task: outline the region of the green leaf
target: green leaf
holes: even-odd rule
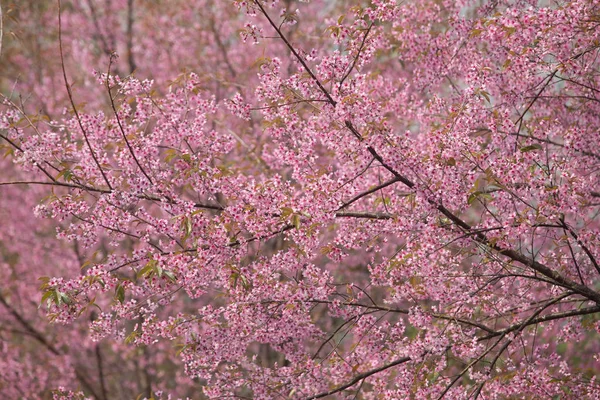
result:
[[[164,270],[166,271],[163,271],[163,275],[165,275],[170,281],[175,282],[176,282],[176,278],[173,272]]]
[[[472,38],[480,35],[483,31],[482,29],[473,29],[470,33],[470,38]]]
[[[247,290],[251,287],[250,282],[248,280],[244,275],[240,275],[240,277],[241,283],[243,288]]]
[[[186,217],[186,227],[185,225],[186,230],[185,231],[187,236],[189,236],[191,234],[192,230],[193,227],[191,218],[190,217]]]
[[[191,217],[189,216],[184,216],[181,220],[180,224],[180,228],[184,231],[183,241],[185,241],[191,235],[193,227],[193,223]]]
[[[39,289],[43,290],[47,288],[48,287],[48,283],[50,279],[48,276],[43,276],[37,279],[42,282],[42,283],[39,288]]]
[[[165,151],[166,156],[165,159],[165,160],[167,163],[174,159],[178,154],[176,150],[172,149],[169,149]]]
[[[543,148],[541,144],[536,143],[534,144],[522,147],[520,149],[521,152],[526,152],[539,150]]]
[[[175,346],[178,347],[179,347],[176,352],[177,357],[178,356],[189,347],[189,345],[183,344],[179,344]]]
[[[72,171],[68,169],[64,169],[57,175],[56,180],[61,179],[59,178],[63,177],[65,182],[68,182],[72,180],[72,178],[74,175]]]
[[[133,342],[136,338],[138,336],[138,332],[137,331],[133,331],[124,339],[125,344],[129,344]]]
[[[491,103],[489,93],[484,90],[481,90],[480,93],[487,101],[489,103]]]
[[[11,146],[7,144],[7,145],[2,144],[1,146],[0,144],[0,150],[5,149],[5,153],[4,156],[5,158],[9,156],[14,155],[14,148]]]
[[[144,267],[139,271],[138,270],[137,276],[138,278],[146,276],[146,275],[152,271],[152,267],[148,265],[147,265]]]
[[[238,277],[239,279],[239,273],[235,272],[232,272],[231,276],[230,274],[229,282],[232,287],[235,288],[237,287]]]
[[[301,221],[300,220],[300,216],[298,214],[294,214],[292,217],[292,224],[297,230],[298,228],[299,230]]]
[[[116,289],[115,294],[115,298],[122,304],[124,303],[125,293],[124,287],[120,284],[119,284]]]
[[[517,29],[515,27],[511,27],[505,26],[503,27],[506,32],[507,37],[509,37],[515,33]]]
[[[45,302],[49,303],[47,305],[49,306],[52,299],[51,299],[54,295],[54,291],[50,290],[51,291],[46,291],[43,295],[40,304],[40,306]]]
[[[481,192],[474,192],[469,195],[467,201],[468,205],[470,205],[477,200],[478,194]]]
[[[281,210],[281,218],[283,219],[287,219],[287,217],[288,217],[294,213],[294,210],[291,208],[287,207],[283,207]]]
[[[71,301],[69,297],[66,293],[62,292],[57,292],[60,300],[58,305],[60,305],[60,303],[69,304],[71,303]]]
[[[468,196],[467,203],[470,205],[477,200],[483,201],[482,200],[488,201],[488,202],[493,200],[493,196],[490,194],[485,192],[477,191],[472,193]]]
[[[157,273],[157,269],[158,261],[153,259],[151,259],[137,274],[137,278],[146,277],[150,277],[154,274]]]

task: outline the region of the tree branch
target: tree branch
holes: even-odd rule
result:
[[[382,371],[386,370],[395,366],[403,364],[412,360],[410,357],[403,357],[383,366],[373,369],[355,376],[352,380],[345,384],[339,386],[329,391],[320,393],[306,398],[306,400],[311,400],[321,398],[338,393],[356,384],[362,380]]]
[[[491,333],[483,337],[476,339],[479,341],[487,340],[500,335],[512,332],[518,330],[522,326],[526,326],[538,324],[544,322],[576,316],[580,316],[592,314],[600,312],[600,305],[590,307],[578,310],[574,310],[558,313],[545,315],[540,317],[534,318],[528,321],[526,319],[525,323],[520,323],[512,325],[504,329]]]
[[[79,126],[82,131],[86,144],[89,149],[93,159],[101,174],[109,189],[112,190],[112,187],[103,169],[102,168],[89,140],[87,133],[83,125],[78,111],[76,107],[68,80],[65,67],[63,50],[62,39],[62,29],[61,6],[61,0],[57,0],[58,4],[58,26],[59,30],[58,34],[59,38],[59,45],[61,65],[65,86],[67,90],[67,93]]]
[[[342,78],[339,83],[339,84],[340,89],[343,83],[347,78],[355,67],[358,60],[366,42],[366,40],[373,26],[373,25],[372,21],[367,29],[360,46],[356,56],[354,59],[352,64],[346,73]]]
[[[338,209],[338,211],[342,209],[347,207],[353,203],[370,194],[382,189],[395,183],[399,181],[400,180],[396,177],[388,181],[374,187],[370,189],[355,196],[355,197],[341,205]]]
[[[25,328],[29,335],[39,342],[41,344],[49,351],[56,356],[61,356],[62,354],[57,348],[45,339],[43,335],[39,332],[27,321],[9,304],[7,302],[3,295],[0,294],[0,302],[19,323]],[[100,399],[99,395],[96,392],[91,384],[87,379],[83,373],[78,370],[76,366],[73,366],[76,377],[87,390],[91,393],[94,398]]]
[[[135,154],[135,153],[128,139],[122,124],[115,105],[113,96],[112,95],[109,81],[112,62],[114,59],[115,55],[111,54],[109,62],[108,71],[106,79],[106,85],[110,101],[111,107],[116,118],[117,123],[121,133],[123,137],[127,147],[135,162],[142,173],[144,175],[151,185],[153,185],[153,181],[141,165]]]
[[[479,232],[471,237],[477,242],[513,260],[531,268],[549,278],[583,296],[600,304],[600,294],[586,286],[578,284],[565,277],[548,267],[512,249],[505,249],[495,244],[491,243],[485,235]],[[314,79],[318,87],[334,107],[337,104],[308,66],[304,60],[300,56],[280,30],[274,23],[264,8],[259,0],[253,0],[257,5],[270,24],[292,53],[301,64],[309,75]],[[368,145],[367,150],[381,165],[394,175],[395,179],[403,183],[410,189],[414,189],[416,184],[409,179],[403,176],[392,167],[388,165],[372,146]],[[431,198],[426,201],[433,206],[457,226],[466,231],[471,231],[472,227],[438,202]],[[344,122],[346,126],[361,143],[364,140],[360,134],[353,125],[351,121],[347,120]],[[540,94],[558,71],[558,69],[542,82],[546,82]],[[577,59],[588,51],[580,53],[571,59]],[[524,115],[533,103],[532,103],[523,114]]]

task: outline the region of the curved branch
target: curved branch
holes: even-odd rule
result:
[[[547,315],[531,319],[532,320],[526,320],[525,323],[519,323],[477,339],[479,341],[487,340],[500,335],[512,332],[518,330],[522,326],[526,326],[538,324],[544,322],[576,316],[580,316],[592,314],[600,312],[600,306],[594,306],[578,310],[574,310],[552,314]]]
[[[28,335],[32,337],[41,344],[49,351],[56,356],[60,356],[63,354],[28,322],[8,303],[4,297],[0,293],[0,302],[8,311],[25,329]],[[74,372],[76,377],[87,390],[91,393],[94,398],[100,399],[100,396],[96,392],[91,384],[82,372],[80,372],[74,365]]]
[[[561,218],[560,221],[564,229],[569,232],[572,237],[583,250],[586,254],[594,266],[599,275],[600,273],[600,266],[595,258],[593,254],[581,241],[578,236],[570,226],[566,224],[564,218]],[[574,257],[573,259],[577,267],[577,264]],[[569,246],[570,249],[570,243]],[[579,268],[578,271],[579,273]]]
[[[490,241],[483,233],[479,232],[471,237],[477,242],[513,260],[530,268],[555,281],[558,285],[566,287],[575,292],[599,304],[600,304],[600,293],[597,292],[584,285],[580,285],[547,266],[512,249],[505,249]],[[270,24],[292,53],[315,82],[334,108],[337,104],[305,62],[270,17],[259,0],[254,0],[254,2],[259,8]],[[376,160],[394,176],[396,180],[405,184],[409,189],[416,189],[416,184],[412,181],[398,172],[384,160],[372,146],[368,145],[367,150]],[[428,198],[427,202],[440,212],[457,226],[467,232],[472,231],[472,227],[444,206],[444,205],[432,198]],[[364,141],[361,135],[354,126],[350,120],[343,121],[346,126],[360,142]],[[546,83],[545,88],[552,79],[558,70],[554,71],[549,78],[545,78],[541,83]],[[588,51],[579,54],[572,59],[577,59]],[[540,90],[540,94],[544,90]]]
[[[391,214],[385,213],[360,212],[336,212],[335,215],[336,218],[351,218],[368,219],[372,219],[385,220],[392,219],[395,217]]]
[[[400,180],[396,177],[395,177],[390,180],[374,187],[357,195],[353,198],[341,205],[338,209],[338,211],[342,209],[347,207],[353,203],[370,194],[382,189],[395,183],[399,181]]]
[[[128,139],[115,106],[114,99],[112,95],[109,81],[112,62],[115,56],[113,52],[110,56],[107,76],[106,79],[106,85],[110,101],[111,106],[121,133],[127,146],[129,151],[138,167],[142,173],[144,175],[151,185],[153,185],[153,181],[141,165]]]
[[[64,81],[68,96],[78,123],[93,159],[101,174],[109,189],[113,190],[107,176],[102,168],[89,140],[87,133],[82,123],[81,118],[74,102],[71,88],[68,81],[64,60],[62,40],[62,30],[61,7],[61,0],[57,0],[58,4],[58,29],[60,57],[63,76]]]
[[[304,400],[311,400],[321,398],[335,394],[340,392],[358,383],[362,380],[367,378],[375,374],[401,364],[411,361],[411,357],[403,357],[383,366],[373,369],[355,376],[352,380],[345,384],[339,386],[329,391],[320,393],[309,397]]]
[[[342,78],[339,83],[339,87],[341,87],[343,83],[347,78],[355,67],[358,60],[362,51],[363,50],[366,43],[366,40],[373,26],[373,22],[371,22],[363,38],[363,39],[356,56],[354,59],[352,64],[346,73]]]

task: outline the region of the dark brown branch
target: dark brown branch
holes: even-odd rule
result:
[[[584,285],[585,284],[581,273],[580,268],[578,263],[574,252],[569,239],[568,240],[567,230],[568,229],[564,228],[563,229],[565,236],[565,240],[569,249],[570,254],[576,269],[579,278],[582,285]]]
[[[38,185],[57,186],[70,188],[82,190],[87,190],[95,192],[106,193],[111,193],[110,190],[94,188],[83,185],[77,184],[72,184],[55,181],[50,182],[36,181],[15,181],[11,182],[0,182],[0,186],[19,185]]]
[[[110,74],[112,62],[115,56],[111,54],[109,62],[108,71],[106,79],[106,85],[112,109],[117,121],[118,126],[123,137],[127,147],[135,162],[142,173],[144,175],[151,185],[153,185],[153,182],[149,175],[147,174],[137,158],[133,149],[128,139],[116,108],[112,94],[110,84]]]
[[[523,112],[515,123],[515,125],[519,125],[520,126],[521,121],[522,122],[525,115],[533,105],[542,93],[550,83],[554,77],[558,72],[558,69],[555,69],[552,73],[543,80],[543,84],[541,88],[538,92],[535,97],[533,97],[529,104]]]
[[[583,296],[600,304],[600,294],[586,286],[578,284],[565,277],[548,267],[512,249],[505,249],[495,244],[491,243],[483,233],[478,233],[472,236],[475,241],[513,260],[531,268],[536,271],[553,280],[560,285],[566,287]],[[263,14],[292,53],[301,64],[309,75],[314,79],[320,89],[333,106],[337,104],[320,82],[302,58],[293,47],[282,32],[274,23],[260,2],[260,0],[253,0],[257,5]],[[394,168],[387,164],[374,148],[370,145],[366,148],[372,156],[385,168],[394,175],[395,179],[403,183],[410,189],[414,189],[416,184],[396,171]],[[427,199],[428,202],[457,226],[466,231],[470,231],[472,227],[434,199]],[[361,143],[364,140],[360,134],[353,125],[351,121],[347,120],[344,122],[346,126]],[[545,83],[539,95],[552,79],[558,70],[557,68],[549,77],[544,80]],[[577,59],[590,50],[586,50],[571,59]],[[524,115],[533,104],[533,101],[523,114]]]
[[[256,107],[250,108],[250,110],[256,111],[260,110],[271,109],[287,106],[300,104],[304,103],[323,102],[327,102],[328,104],[328,100],[318,99],[306,99],[304,100],[299,100],[286,103],[278,104],[272,106]]]
[[[11,182],[0,182],[0,186],[19,185],[37,185],[56,186],[82,190],[106,194],[113,192],[109,190],[96,188],[85,185],[65,183],[56,181],[54,182],[32,181],[15,181]],[[393,215],[385,213],[357,212],[336,212],[335,215],[338,218],[349,218],[372,219],[385,220],[394,218]],[[223,206],[199,203],[194,203],[195,208],[219,211],[223,211],[224,210]],[[151,201],[164,202],[164,200],[158,197],[146,195],[137,195],[139,199],[147,200]],[[168,204],[173,204],[173,201],[167,201]]]
[[[306,398],[306,400],[311,400],[321,398],[335,394],[340,392],[356,384],[362,380],[367,378],[375,374],[401,364],[411,361],[411,357],[403,357],[383,366],[373,369],[355,376],[352,380],[347,383],[337,387],[327,392],[323,392]]]
[[[584,96],[582,95],[551,95],[547,96],[541,95],[536,97],[538,98],[536,99],[544,99],[548,100],[553,99],[558,99],[562,98],[573,99],[587,100],[596,102],[600,102],[600,100],[596,98]],[[530,99],[534,97],[526,97],[526,99]]]
[[[9,312],[29,333],[33,337],[45,347],[52,353],[56,355],[60,355],[61,353],[39,333],[36,329],[17,312],[11,305],[9,305],[3,295],[0,294],[0,302]]]
[[[102,399],[104,400],[108,400],[108,398],[105,380],[103,368],[101,351],[100,346],[99,344],[96,344],[95,348],[95,352],[98,368],[99,379],[101,388],[102,395]]]
[[[58,27],[59,45],[61,65],[65,87],[77,121],[93,159],[101,174],[109,189],[113,189],[103,169],[102,168],[89,140],[87,133],[83,125],[78,111],[74,101],[70,85],[69,84],[66,72],[62,42],[62,30],[61,7],[61,0],[57,0],[58,4]]]
[[[519,323],[506,328],[495,332],[490,334],[483,337],[478,338],[478,342],[479,341],[487,340],[491,338],[518,330],[521,326],[525,326],[533,325],[548,321],[572,317],[575,316],[580,316],[592,314],[600,312],[600,306],[595,306],[591,307],[585,308],[578,310],[574,310],[563,312],[545,315],[540,317],[534,318],[528,321],[523,325],[523,323]]]
[[[494,330],[480,323],[459,318],[452,316],[436,313],[426,313],[434,318],[449,321],[456,322],[478,328],[491,334],[496,332]],[[366,304],[347,302],[342,302],[341,305],[352,307],[359,307],[372,310],[381,311],[392,313],[398,313],[408,315],[409,311],[408,309],[394,308],[382,306],[375,304],[372,305]],[[332,304],[332,301],[320,300],[311,300],[310,303],[327,304]]]
[[[233,67],[229,59],[228,55],[227,50],[221,39],[220,35],[216,28],[213,15],[211,17],[209,23],[212,32],[215,38],[216,43],[220,50],[224,60],[231,75],[234,79],[237,75],[237,73]]]
[[[0,182],[0,186],[19,185],[42,185],[63,187],[97,193],[108,194],[112,193],[112,190],[97,188],[81,184],[73,184],[61,182],[54,180],[52,182],[36,181],[24,181]],[[151,201],[162,202],[169,204],[176,204],[172,199],[162,199],[158,197],[149,195],[135,195],[139,199]],[[223,206],[199,203],[194,203],[195,208],[219,211],[223,211],[224,210]]]
[[[386,220],[395,218],[392,214],[384,213],[360,212],[336,212],[334,217],[341,218],[350,218],[369,219]]]
[[[559,79],[559,81],[566,81],[585,88],[589,89],[595,92],[600,93],[600,91],[599,89],[574,80],[573,79],[561,76],[557,76],[557,79]]]
[[[486,381],[484,381],[479,384],[473,394],[473,400],[477,400],[477,399],[480,395],[484,386]]]
[[[356,319],[357,319],[357,316],[353,316],[347,320],[343,323],[331,333],[325,341],[323,341],[315,353],[312,358],[313,360],[316,359],[319,354],[326,344],[330,342],[339,331],[345,326]]]
[[[36,163],[35,162],[35,166],[47,177],[53,182],[57,182],[55,178],[44,168],[40,165]],[[20,146],[19,146],[14,142],[7,137],[7,136],[0,134],[0,138],[1,138],[8,142],[14,148],[20,151],[20,152],[24,152],[23,151]]]
[[[400,180],[396,177],[388,181],[374,187],[370,189],[355,196],[355,197],[348,201],[343,204],[337,209],[340,210],[344,208],[345,208],[353,203],[370,194],[382,189],[395,183],[399,181]]]
[[[438,398],[438,400],[441,400],[445,395],[462,376],[467,373],[470,368],[480,361],[496,347],[501,341],[505,337],[502,335],[495,343],[490,346],[478,357],[470,362],[451,382],[447,385]]]
[[[0,293],[0,302],[19,323],[26,329],[27,333],[45,347],[48,351],[57,356],[61,356],[62,354],[56,347],[46,340],[44,336],[39,332],[15,310],[11,305],[7,303],[6,299]],[[78,370],[76,366],[74,366],[74,370],[76,377],[87,390],[91,393],[94,398],[100,399],[99,395],[96,392],[91,384],[87,379],[83,373]]]
[[[228,247],[234,247],[243,244],[251,243],[251,242],[263,240],[268,239],[279,234],[286,232],[295,228],[296,228],[296,226],[291,224],[287,224],[280,229],[272,233],[261,236],[256,237],[252,237],[242,242],[242,241],[237,240],[229,244],[228,243]]]
[[[128,0],[127,5],[127,56],[130,74],[134,72],[137,67],[134,59],[133,50],[133,33],[134,11],[134,0]]]
[[[530,135],[522,135],[517,132],[513,133],[509,133],[510,135],[517,136],[521,138],[534,140],[542,143],[546,143],[558,147],[565,148],[565,145],[554,141],[549,139],[541,138]],[[575,148],[568,148],[571,150],[586,156],[595,158],[600,160],[600,155],[592,152]]]
[[[571,293],[564,293],[563,295],[559,296],[545,304],[545,305],[541,307],[535,312],[516,329],[517,335],[521,333],[525,327],[529,325],[531,321],[535,319],[541,312],[547,308],[559,302],[563,299],[573,294]],[[491,374],[493,370],[496,363],[502,354],[514,340],[514,337],[508,340],[502,347],[498,353],[493,360],[489,368],[490,374]],[[504,332],[499,340],[500,340],[505,336]]]
[[[586,254],[594,266],[594,267],[598,273],[599,275],[600,273],[600,266],[592,253],[581,241],[578,236],[573,230],[570,226],[568,226],[564,220],[564,218],[561,218],[560,221],[565,230],[567,230],[577,243],[583,250]],[[569,246],[570,248],[570,243]]]
[[[102,46],[104,53],[110,56],[111,52],[112,52],[109,45],[101,31],[96,10],[94,6],[93,1],[87,0],[88,7],[90,8],[91,15],[93,24],[97,32],[101,42],[102,42]]]
[[[2,54],[2,50],[3,32],[3,14],[1,4],[0,5],[0,57]]]
[[[254,0],[254,3],[260,8],[261,12],[267,19],[270,24],[284,42],[288,48],[300,63],[315,82],[321,91],[332,105],[335,106],[337,103],[331,96],[311,70],[308,66],[303,58],[299,54],[283,34],[279,28],[274,22],[266,11],[261,4],[260,0]]]
[[[355,67],[357,62],[360,57],[360,55],[366,43],[366,40],[373,26],[373,25],[372,21],[367,29],[357,53],[356,57],[354,59],[352,64],[348,70],[342,78],[339,83],[339,87],[341,87],[343,83],[347,78]]]

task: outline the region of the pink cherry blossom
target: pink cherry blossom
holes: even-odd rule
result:
[[[217,398],[480,399],[538,398],[599,399],[600,253],[600,102],[599,98],[600,4],[594,0],[550,2],[503,0],[482,3],[468,0],[363,1],[235,0],[144,2],[137,0],[2,3],[0,102],[0,265],[0,394],[9,399]]]

